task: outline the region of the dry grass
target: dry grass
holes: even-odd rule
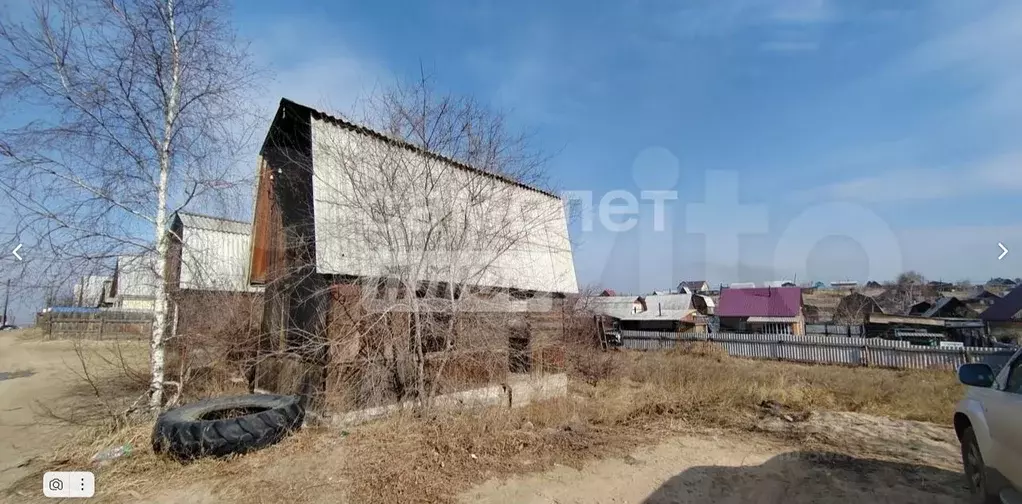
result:
[[[948,424],[961,391],[953,374],[945,371],[909,371],[805,365],[729,358],[713,345],[695,344],[674,351],[651,353],[623,352],[593,353],[573,358],[576,368],[568,397],[509,411],[501,409],[444,413],[429,417],[405,415],[351,429],[350,433],[325,428],[307,429],[269,449],[230,460],[208,460],[182,465],[155,457],[148,445],[149,425],[132,427],[104,437],[86,434],[61,453],[57,465],[82,468],[99,449],[129,441],[137,448],[132,456],[102,469],[100,478],[110,502],[130,502],[144,495],[159,503],[160,492],[168,489],[195,502],[416,502],[451,502],[458,493],[490,478],[546,469],[555,464],[578,466],[594,458],[626,454],[639,445],[653,442],[672,432],[712,429],[742,430],[755,428],[760,402],[770,399],[796,411],[821,410],[850,411]],[[24,488],[36,488],[38,479],[31,477]]]

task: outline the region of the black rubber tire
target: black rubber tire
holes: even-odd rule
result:
[[[212,398],[199,401],[166,411],[159,416],[154,427],[152,445],[155,453],[164,453],[180,460],[190,460],[201,457],[220,457],[257,450],[274,444],[302,426],[305,415],[305,409],[298,396],[288,396],[264,394]],[[203,419],[209,415],[239,409],[250,409],[259,410],[243,415],[220,419]]]
[[[963,468],[971,495],[971,502],[978,504],[992,503],[997,501],[989,490],[988,473],[972,427],[968,427],[962,432],[961,441],[961,449],[963,464]]]

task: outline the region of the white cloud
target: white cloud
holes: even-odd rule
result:
[[[795,192],[795,197],[801,200],[851,200],[869,202],[887,202],[929,200],[984,194],[1003,194],[1022,190],[1022,151],[995,158],[978,164],[951,169],[944,168],[892,170],[879,174],[855,178]]]
[[[888,72],[896,76],[919,75],[929,78],[930,74],[941,73],[954,81],[962,82],[972,87],[972,100],[967,104],[974,118],[981,120],[995,118],[1018,117],[1022,110],[1018,97],[1022,87],[1022,67],[1019,63],[1018,47],[1022,47],[1022,2],[997,2],[997,7],[986,11],[983,15],[961,22],[957,21],[961,13],[954,11],[944,15],[953,19],[949,27],[939,26],[936,31],[940,34],[919,45],[904,58],[898,60]]]

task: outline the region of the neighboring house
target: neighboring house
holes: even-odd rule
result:
[[[875,289],[884,287],[880,283],[876,281],[870,280],[865,285],[866,288]]]
[[[578,308],[585,308],[590,310],[597,314],[603,315],[611,318],[620,319],[626,316],[643,312],[646,308],[642,297],[632,296],[599,296],[586,300],[580,299]],[[586,303],[584,306],[580,303]]]
[[[803,311],[803,301],[801,289],[797,287],[728,289],[722,292],[716,310],[721,332],[736,331],[740,332],[805,334],[805,319]]]
[[[842,324],[859,325],[867,322],[871,313],[884,313],[883,309],[875,299],[857,292],[852,292],[841,299],[834,310],[833,315],[834,322]]]
[[[73,294],[75,306],[84,307],[100,307],[106,305],[112,280],[110,277],[97,275],[90,275],[81,278],[73,287]]]
[[[973,293],[964,301],[975,309],[978,307],[989,307],[1002,297],[982,286],[975,288]]]
[[[979,315],[980,319],[987,323],[991,336],[1000,341],[1017,341],[1022,340],[1022,285],[1012,290],[1003,297],[997,300]]]
[[[679,293],[639,297],[622,296],[614,297],[599,297],[589,300],[588,309],[595,313],[613,321],[612,327],[624,330],[665,331],[676,332],[680,331],[699,330],[698,326],[703,325],[698,316],[712,313],[714,306],[713,300],[706,296],[683,293]]]
[[[913,304],[908,308],[907,313],[908,315],[917,316],[922,316],[933,307],[933,303],[926,301],[920,301]]]
[[[156,255],[151,253],[144,253],[135,255],[122,255],[117,258],[115,274],[110,290],[115,302],[116,307],[128,310],[153,310],[155,297],[160,278],[156,271]]]
[[[501,380],[509,372],[544,371],[544,365],[555,366],[557,344],[562,335],[565,295],[578,293],[563,201],[557,195],[451,159],[283,98],[260,150],[249,282],[265,286],[263,330],[281,357],[260,363],[255,385],[278,392],[294,392],[301,386],[308,394],[335,393],[378,405],[408,396],[398,385],[380,389],[370,399],[359,393],[373,385],[367,380],[396,373],[386,362],[420,353],[432,355],[449,347],[467,347],[445,363],[451,370],[463,370],[465,382],[436,384],[439,390]],[[433,296],[433,286],[473,297],[485,287],[487,302],[511,298],[505,309],[482,309],[446,323],[469,329],[421,337],[422,348],[413,348],[414,319],[407,310],[378,310],[392,301],[378,297],[394,279],[416,283],[414,296],[444,301],[444,295]],[[445,251],[434,247],[426,251],[433,267],[412,270],[405,258],[422,251],[421,241],[432,236],[427,229],[441,229],[445,233],[472,233],[463,241],[482,250],[466,252],[466,262],[456,268],[445,262]],[[305,370],[299,383],[286,383],[274,377],[298,359]],[[406,230],[397,242],[387,242],[378,230],[389,224]],[[502,243],[503,236],[521,236],[513,248],[486,246],[486,239]],[[328,371],[350,368],[351,379],[326,381]],[[496,207],[502,202],[473,195],[480,192],[493,194],[520,208]],[[442,216],[428,211],[429,205],[453,208]],[[528,306],[547,303],[551,307],[541,311]],[[368,325],[368,320],[386,320],[385,324]],[[445,312],[429,312],[428,317],[443,317]],[[490,323],[491,331],[472,329]],[[517,317],[504,325],[502,317]],[[474,278],[462,277],[470,268]]]
[[[977,318],[978,313],[970,308],[963,302],[955,297],[942,297],[935,301],[932,306],[920,315],[931,318]]]
[[[680,292],[683,292],[683,289],[687,288],[694,293],[699,293],[706,292],[710,290],[709,284],[704,280],[697,280],[693,281],[681,281],[676,289]]]
[[[257,330],[262,313],[261,287],[250,285],[248,281],[248,260],[251,249],[251,223],[179,211],[172,219],[167,267],[167,286],[172,305],[171,310],[177,309],[179,313],[178,334],[199,333],[214,334],[226,326],[232,326],[238,333]]]
[[[617,295],[615,291],[611,289],[604,289],[599,295],[599,296],[604,297],[612,297]]]

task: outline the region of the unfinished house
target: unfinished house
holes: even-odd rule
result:
[[[558,196],[500,175],[500,166],[477,168],[283,98],[261,148],[249,272],[250,284],[264,286],[261,358],[252,386],[278,392],[302,393],[332,409],[362,407],[414,399],[485,384],[502,383],[510,373],[540,373],[561,368],[565,295],[578,293],[563,203]]]

